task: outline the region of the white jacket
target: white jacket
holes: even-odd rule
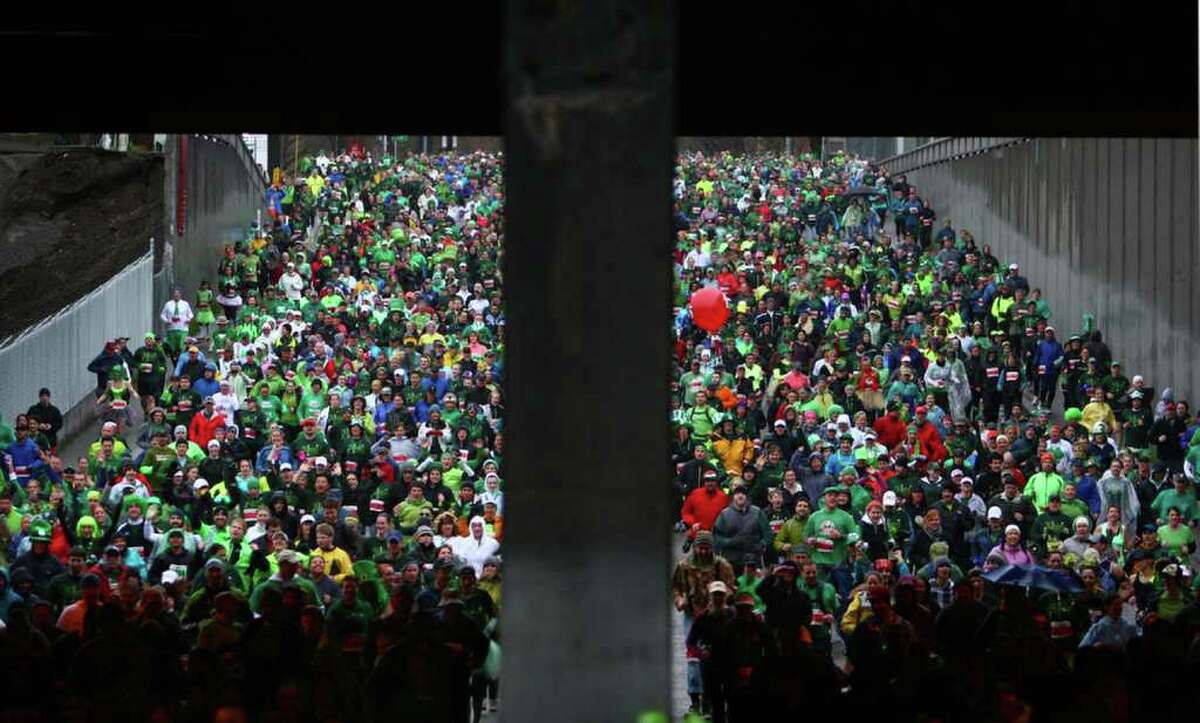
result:
[[[500,544],[496,539],[484,533],[481,539],[476,540],[468,528],[468,535],[464,537],[456,537],[452,539],[451,546],[455,555],[463,559],[475,569],[477,576],[481,576],[484,562],[491,557],[495,556],[499,550]],[[483,523],[483,517],[477,516],[471,519],[471,527],[476,521]]]

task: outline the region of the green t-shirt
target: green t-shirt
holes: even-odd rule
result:
[[[858,527],[850,514],[840,509],[829,510],[821,509],[811,515],[806,525],[804,534],[806,538],[816,538],[816,543],[812,546],[811,559],[819,565],[836,566],[842,564],[847,559],[847,546],[858,541]],[[836,540],[829,534],[833,530],[840,532],[840,537]]]
[[[1180,524],[1176,529],[1172,530],[1169,525],[1163,525],[1158,528],[1157,534],[1162,548],[1174,556],[1187,557],[1187,552],[1183,550],[1183,546],[1192,544],[1195,540],[1194,531],[1185,524]]]

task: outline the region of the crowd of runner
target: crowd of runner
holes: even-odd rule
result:
[[[989,720],[1019,720],[1030,711],[1046,720],[1122,720],[1130,711],[1164,710],[1181,691],[1170,688],[1174,673],[1195,677],[1200,656],[1196,527],[1200,516],[1193,473],[1200,460],[1200,419],[1164,383],[1123,368],[1089,318],[1075,331],[1053,316],[1035,276],[997,258],[986,242],[938,215],[919,189],[862,159],[840,155],[828,159],[726,154],[680,156],[675,178],[675,371],[672,382],[673,469],[683,552],[671,579],[675,608],[683,613],[691,712],[718,720],[751,721],[828,709],[886,718],[977,715]],[[704,329],[690,299],[705,286],[721,290],[730,315],[718,329]]]
[[[348,152],[302,159],[295,177],[276,173],[266,197],[265,218],[213,260],[213,276],[187,297],[178,289],[160,311],[165,338],[148,332],[138,347],[114,338],[86,368],[97,375],[96,402],[102,425],[82,457],[59,457],[62,417],[47,388],[23,415],[7,409],[0,425],[0,613],[4,711],[28,720],[260,720],[471,720],[498,710],[504,496],[502,364],[506,322],[502,309],[503,157],[481,152],[380,159]]]
[[[745,721],[834,707],[869,713],[986,711],[1012,721],[1030,707],[1096,719],[1124,692],[1169,696],[1161,681],[1198,663],[1195,466],[1200,462],[1200,426],[1186,402],[1124,371],[1096,328],[1059,334],[1040,289],[934,210],[916,188],[861,159],[681,155],[676,173],[676,297],[672,455],[683,552],[670,581],[686,629],[689,694],[695,714]],[[179,289],[159,312],[167,335],[113,339],[91,363],[102,427],[78,460],[59,457],[62,416],[45,388],[27,412],[0,420],[0,613],[5,709],[45,720],[76,716],[162,720],[469,720],[497,710],[504,494],[503,463],[502,158],[483,153],[377,159],[344,153],[303,159],[298,174],[273,178],[263,223],[215,259],[214,276],[186,299]],[[732,314],[715,332],[694,324],[688,299],[704,286],[720,289]]]

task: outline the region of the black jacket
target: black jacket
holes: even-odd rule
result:
[[[872,524],[868,519],[859,519],[860,540],[868,545],[867,554],[871,560],[885,559],[888,555],[890,547],[895,543],[890,534],[885,519],[881,518],[879,525]]]
[[[27,416],[32,420],[50,425],[49,429],[43,431],[52,447],[57,446],[57,434],[63,425],[63,419],[60,410],[52,404],[43,405],[39,402],[28,409]]]
[[[810,623],[812,616],[812,602],[806,593],[798,588],[795,583],[785,584],[782,578],[770,574],[758,583],[756,591],[765,606],[765,620],[769,626],[778,630],[795,630]]]

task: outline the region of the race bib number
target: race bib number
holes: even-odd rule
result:
[[[142,373],[149,373],[153,371],[153,363],[144,363],[139,366]]]
[[[831,552],[835,547],[835,543],[832,539],[821,537],[823,538],[817,538],[816,546],[819,551],[826,552]]]
[[[1046,365],[1038,365],[1038,371],[1039,375],[1044,375],[1046,372]]]
[[[1051,621],[1050,626],[1050,637],[1053,639],[1060,639],[1072,636],[1073,628],[1071,622],[1066,620],[1060,620],[1058,621]]]
[[[1005,373],[1005,380],[1010,382],[1014,382],[1019,380],[1019,372],[1013,371],[1009,371]]]
[[[999,374],[999,368],[988,368],[986,371],[986,376],[989,378],[998,378]]]
[[[126,408],[127,402],[120,400],[114,400],[111,404],[111,408],[115,410],[122,410]]]

